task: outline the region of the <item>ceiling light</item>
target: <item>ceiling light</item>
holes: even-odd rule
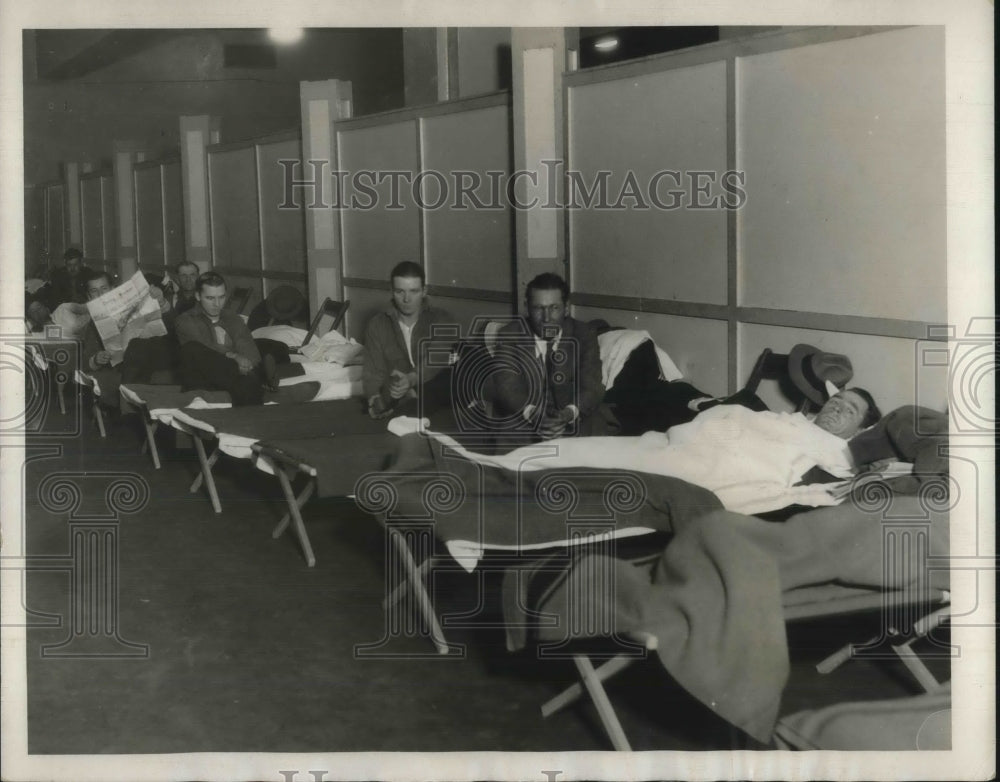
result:
[[[268,34],[272,41],[279,44],[292,44],[298,42],[302,37],[304,33],[303,28],[268,28]]]
[[[601,51],[610,51],[616,49],[619,45],[619,39],[614,36],[601,38],[594,42],[594,48]]]

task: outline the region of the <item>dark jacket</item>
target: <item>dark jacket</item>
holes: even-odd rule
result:
[[[214,332],[214,325],[199,306],[187,310],[176,317],[174,324],[178,341],[181,345],[193,341],[198,342],[222,354],[228,352],[225,347],[217,343]],[[232,351],[249,359],[255,364],[260,362],[261,356],[248,328],[239,315],[227,310],[221,310],[219,324],[228,334],[233,342]]]
[[[363,386],[365,399],[369,400],[376,395],[380,395],[384,403],[391,405],[393,401],[389,391],[389,383],[393,369],[408,373],[419,369],[410,360],[400,325],[398,312],[391,307],[372,317],[367,326],[365,340],[365,358],[363,370]],[[420,381],[426,384],[442,370],[444,366],[429,366],[426,357],[427,342],[421,345],[422,341],[431,339],[432,326],[452,325],[457,327],[455,319],[445,310],[429,306],[424,306],[411,334],[412,348],[418,364],[423,364],[418,376]]]
[[[515,414],[530,404],[558,410],[572,404],[578,406],[581,417],[585,417],[596,410],[604,395],[600,354],[596,333],[589,324],[567,316],[562,323],[562,334],[555,350],[550,346],[551,360],[546,360],[544,368],[544,383],[538,382],[543,376],[543,368],[536,354],[536,345],[528,323],[524,320],[513,321],[499,331],[494,359],[497,370],[495,377],[495,402],[500,412],[505,415]]]

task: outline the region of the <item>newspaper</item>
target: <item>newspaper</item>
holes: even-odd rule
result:
[[[104,349],[110,353],[112,367],[121,363],[128,343],[135,338],[145,338],[167,335],[167,330],[163,322],[159,303],[151,296],[149,286],[141,272],[137,271],[131,278],[94,300],[88,302],[87,307],[103,343]]]

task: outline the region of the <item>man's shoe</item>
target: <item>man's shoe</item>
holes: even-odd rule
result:
[[[290,404],[307,402],[312,401],[319,391],[321,383],[315,381],[310,381],[282,387],[275,391],[266,391],[264,395],[264,402],[273,402],[281,404]]]

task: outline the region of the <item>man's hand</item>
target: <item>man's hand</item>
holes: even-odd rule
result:
[[[231,357],[237,364],[239,371],[241,375],[246,375],[253,371],[254,365],[252,361],[243,355],[234,352]]]
[[[549,440],[562,436],[569,425],[575,420],[576,416],[575,411],[568,407],[560,410],[550,415],[543,416],[539,425],[539,434],[543,440]]]
[[[411,387],[411,382],[409,376],[405,373],[399,370],[392,370],[389,386],[389,392],[392,399],[400,399],[405,396]]]
[[[101,350],[94,355],[93,360],[95,366],[100,367],[109,365],[111,360],[111,356],[109,352],[105,350]]]
[[[161,313],[164,314],[170,310],[170,304],[166,299],[162,291],[158,287],[150,286],[149,291],[152,298],[158,303]]]

